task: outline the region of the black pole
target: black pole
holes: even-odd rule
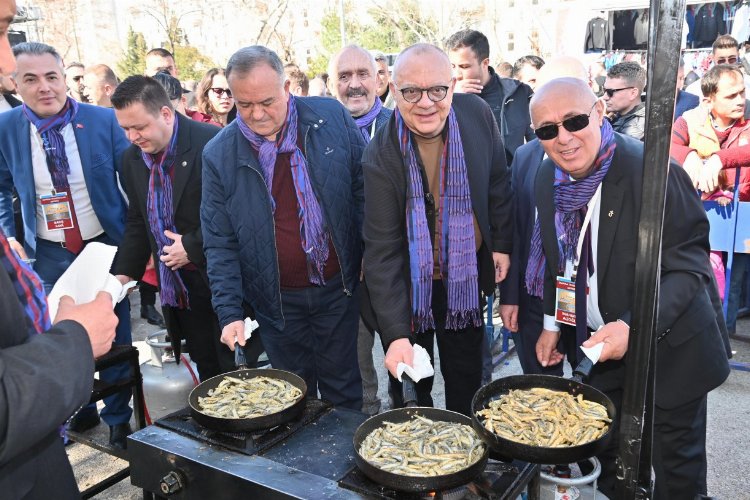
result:
[[[655,334],[658,306],[661,246],[672,122],[676,92],[676,77],[680,56],[681,34],[685,11],[685,0],[650,0],[649,39],[647,57],[647,80],[646,123],[642,196],[634,287],[633,310],[628,349],[628,358],[622,408],[620,442],[618,461],[618,499],[644,499],[652,497],[653,486],[651,480],[651,452],[653,431],[654,375]]]

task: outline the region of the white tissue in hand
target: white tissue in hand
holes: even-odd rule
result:
[[[413,349],[413,367],[401,362],[397,366],[397,377],[400,382],[405,371],[415,383],[424,378],[430,377],[434,375],[434,370],[428,353],[422,346],[414,344]]]
[[[589,348],[581,346],[581,349],[588,358],[595,364],[597,363],[601,355],[604,346],[604,342],[600,342]]]
[[[244,335],[246,340],[251,338],[252,332],[256,329],[260,327],[256,320],[252,320],[247,316],[244,320]]]

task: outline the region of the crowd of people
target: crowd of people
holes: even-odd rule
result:
[[[6,32],[15,12],[14,0],[0,0],[0,71],[5,92],[0,110],[0,257],[3,330],[0,339],[0,488],[15,498],[74,498],[77,490],[58,429],[61,424],[82,432],[106,421],[112,446],[126,448],[131,414],[128,391],[107,398],[101,416],[89,401],[95,360],[114,344],[131,344],[130,307],[127,297],[113,309],[105,292],[86,305],[63,297],[56,318],[49,318],[45,296],[89,241],[118,247],[112,271],[122,283],[140,281],[142,318],[165,326],[177,351],[183,338],[202,380],[234,369],[232,351],[244,348],[251,364],[264,349],[272,366],[301,375],[310,391],[338,406],[375,414],[382,410],[372,352],[383,347],[392,408],[403,405],[398,364],[413,365],[415,344],[432,356],[437,342],[447,409],[469,415],[472,396],[492,375],[491,348],[484,331],[483,308],[489,295],[499,295],[499,315],[513,336],[524,373],[562,374],[563,359],[575,366],[584,358],[580,346],[604,345],[589,381],[621,407],[629,336],[644,154],[646,71],[637,61],[622,61],[596,76],[576,57],[526,58],[493,68],[487,36],[473,29],[456,32],[441,47],[423,42],[403,49],[390,69],[386,56],[349,44],[331,58],[327,73],[310,78],[295,64],[263,46],[241,47],[222,68],[211,68],[199,82],[181,82],[173,55],[160,47],[146,53],[146,72],[120,80],[106,65],[65,64],[55,47],[33,41],[9,47]],[[662,244],[654,428],[655,499],[706,496],[706,395],[728,377],[729,332],[734,331],[746,254],[735,254],[726,325],[717,284],[724,256],[710,253],[708,221],[700,199],[746,199],[750,185],[744,169],[735,183],[735,170],[750,161],[745,81],[737,42],[725,35],[713,43],[714,66],[701,77],[697,97],[678,86]],[[611,496],[616,486],[617,438],[598,459],[602,460],[599,489]],[[416,383],[418,405],[432,406],[433,376]],[[123,378],[124,365],[101,372],[103,380]],[[259,333],[246,338],[245,318],[256,319]],[[163,318],[154,306],[157,285]]]

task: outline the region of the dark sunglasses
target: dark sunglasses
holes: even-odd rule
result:
[[[603,91],[608,97],[612,98],[615,93],[620,91],[623,90],[632,89],[636,87],[629,86],[631,87],[626,87],[615,89],[610,89],[604,88]]]
[[[717,58],[715,61],[716,64],[735,64],[739,61],[737,56],[730,56],[728,57]]]
[[[79,75],[81,76],[76,76],[72,77],[73,81],[78,82],[83,79],[83,75]]]
[[[429,101],[436,102],[442,101],[447,95],[449,86],[434,86],[427,88],[410,87],[398,89],[406,102],[413,103],[418,103],[426,91]]]
[[[576,132],[588,127],[590,120],[590,115],[597,103],[595,102],[588,114],[579,114],[566,119],[560,122],[542,126],[534,130],[536,136],[541,140],[550,140],[556,138],[558,135],[560,124],[569,132]]]
[[[230,89],[226,88],[211,88],[208,90],[210,90],[219,97],[221,97],[225,94],[226,94],[228,98],[232,98],[232,94]]]

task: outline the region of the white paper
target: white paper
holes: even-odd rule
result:
[[[250,339],[253,331],[260,327],[256,320],[252,320],[248,317],[244,319],[244,335],[246,340]]]
[[[434,370],[428,352],[421,346],[416,343],[413,347],[413,367],[401,362],[397,366],[397,378],[401,382],[403,373],[407,373],[414,382],[417,382],[423,378],[426,378],[434,375]]]
[[[604,342],[600,342],[589,348],[581,346],[581,349],[588,358],[595,364],[597,363],[601,355],[604,346]]]
[[[57,314],[60,298],[67,295],[73,298],[76,304],[81,304],[93,301],[100,290],[111,294],[113,302],[113,307],[127,295],[129,289],[135,286],[136,282],[131,282],[124,286],[114,276],[109,273],[112,263],[117,252],[117,247],[96,242],[86,244],[83,250],[57,281],[47,298],[50,312],[50,317],[53,321]]]

